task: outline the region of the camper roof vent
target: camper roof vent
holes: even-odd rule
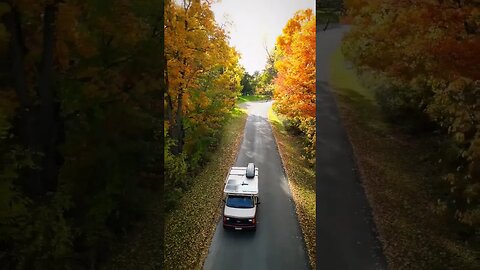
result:
[[[246,170],[246,177],[249,178],[254,178],[255,176],[255,167],[254,163],[249,163]]]

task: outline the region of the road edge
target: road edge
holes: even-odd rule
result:
[[[215,233],[216,228],[221,216],[223,201],[219,200],[217,208],[216,214],[213,218],[213,222],[211,227],[206,237],[205,246],[201,251],[198,261],[195,267],[196,270],[200,270],[203,269],[204,264],[208,256],[208,252],[210,248],[213,237]],[[232,161],[231,165],[233,166],[235,162],[242,143],[244,138],[245,130],[246,123],[249,116],[250,116],[247,111],[247,115],[243,121],[242,126],[242,133],[237,136],[235,140],[235,148],[237,149],[235,157]],[[229,173],[228,169],[223,178],[224,180]],[[232,166],[228,167],[229,168]]]
[[[309,262],[310,269],[316,269],[316,261],[315,254],[311,254],[310,249],[307,245],[307,243],[305,240],[305,230],[304,225],[299,218],[299,211],[297,205],[297,195],[292,187],[287,167],[285,165],[284,155],[280,149],[281,149],[278,144],[278,141],[276,132],[278,132],[272,124],[272,121],[268,115],[267,119],[269,124],[272,131],[274,141],[281,160],[282,166],[289,188],[289,190],[292,196],[294,209],[295,210],[296,218],[300,228],[301,232],[301,240],[303,244],[306,251]],[[273,110],[272,106],[269,110]],[[314,249],[317,247],[313,247]]]

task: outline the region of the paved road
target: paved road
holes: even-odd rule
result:
[[[317,191],[316,195],[317,205],[316,217],[317,223],[317,269],[386,269],[386,265],[379,241],[376,236],[374,223],[372,221],[370,208],[358,175],[350,144],[339,118],[339,114],[335,99],[328,82],[330,75],[330,58],[340,44],[343,35],[349,28],[337,25],[324,32],[317,26],[317,36],[316,54],[317,64],[317,164]]]
[[[267,118],[268,109],[272,102],[250,102],[246,104],[249,114],[246,125],[244,137],[235,165],[244,166],[250,162],[254,162],[259,169],[259,196],[261,204],[259,206],[257,232],[225,231],[222,226],[221,221],[218,223],[204,268],[208,269],[221,270],[226,269],[230,270],[241,269],[249,270],[258,269],[293,269],[298,270],[309,269],[309,264],[302,235],[295,212],[294,205],[270,125]]]

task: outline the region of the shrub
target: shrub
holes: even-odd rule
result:
[[[432,131],[434,126],[428,115],[425,111],[425,101],[430,99],[430,94],[428,90],[421,89],[419,90],[413,89],[410,85],[398,83],[390,83],[390,84],[378,86],[375,89],[375,97],[386,117],[391,122],[400,125],[402,128],[411,133],[418,133]]]
[[[452,213],[460,222],[468,227],[466,231],[466,237],[477,237],[480,233],[480,130],[480,82],[464,78],[459,78],[448,84],[438,84],[433,100],[428,106],[427,111],[432,117],[442,128],[448,132],[456,149],[456,167],[448,174],[444,178],[450,188],[450,193],[446,200],[451,209]]]

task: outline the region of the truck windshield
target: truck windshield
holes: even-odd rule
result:
[[[226,205],[229,207],[238,208],[253,208],[254,206],[253,197],[251,196],[228,196],[226,201]]]

